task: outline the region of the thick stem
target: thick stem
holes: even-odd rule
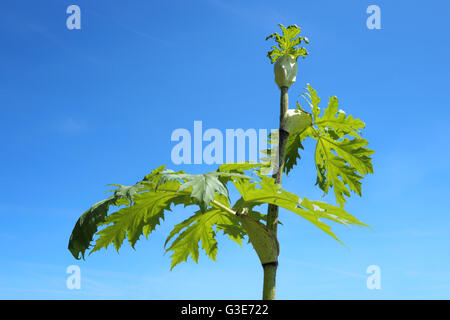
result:
[[[275,300],[276,279],[277,265],[273,264],[265,264],[267,265],[263,266],[264,270],[264,280],[263,287],[264,285],[263,294],[263,300]]]
[[[289,136],[289,133],[283,128],[284,118],[288,108],[288,87],[281,87],[280,108],[280,118],[279,135],[278,158],[278,164],[276,172],[272,176],[275,180],[275,184],[281,184],[283,169],[284,171],[284,160],[286,143]],[[276,277],[278,262],[274,261],[275,262],[263,265],[264,273],[263,296],[263,300],[271,300],[275,299]],[[278,213],[279,207],[275,205],[269,204],[267,218],[267,227],[277,238]]]

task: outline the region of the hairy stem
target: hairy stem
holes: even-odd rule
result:
[[[283,127],[284,119],[286,113],[288,109],[288,87],[281,87],[280,108],[280,118],[279,135],[278,158],[278,162],[275,173],[273,175],[276,184],[281,184],[282,177],[282,173],[284,169],[284,161],[286,144],[289,134]],[[278,264],[278,260],[273,262],[263,265],[264,272],[263,295],[263,300],[275,300],[276,278],[276,273]],[[277,237],[278,214],[279,208],[277,205],[268,204],[267,225],[268,229]]]

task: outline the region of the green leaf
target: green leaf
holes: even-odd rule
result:
[[[321,131],[332,129],[340,137],[347,135],[354,137],[361,137],[361,131],[365,126],[364,122],[359,119],[355,119],[352,115],[347,116],[343,110],[338,110],[339,106],[338,98],[336,96],[330,97],[328,105],[321,117],[320,115],[321,111],[319,105],[320,99],[317,95],[317,92],[307,83],[307,92],[306,96],[310,99],[309,103],[313,110],[314,124]]]
[[[342,209],[319,201],[310,201],[305,198],[300,201],[298,196],[282,189],[280,185],[275,184],[274,179],[260,175],[261,182],[251,182],[243,180],[235,181],[234,184],[245,201],[252,203],[269,203],[281,207],[297,214],[310,222],[334,238],[339,241],[335,234],[331,231],[331,227],[320,219],[325,219],[342,224],[349,225],[353,224],[362,226],[366,226]]]
[[[165,165],[161,165],[161,166],[153,170],[150,174],[146,175],[142,181],[148,184],[154,184],[158,182],[161,177],[161,175],[165,168]]]
[[[254,209],[254,207],[262,205],[260,204],[262,203],[252,202],[245,201],[241,196],[235,203],[232,208],[232,209],[240,214],[245,214],[250,216],[259,221],[265,221],[267,220],[267,216],[266,214],[262,214]]]
[[[128,186],[127,186],[116,184],[108,184],[110,185],[118,187],[118,189],[114,190],[114,197],[126,199],[130,205],[132,204],[134,197],[140,190],[144,188],[144,184],[140,182],[134,185]]]
[[[173,251],[172,257],[171,269],[181,262],[186,261],[190,254],[194,262],[198,262],[199,250],[199,240],[202,244],[202,247],[211,259],[215,260],[217,252],[217,242],[215,239],[215,233],[212,227],[215,223],[218,216],[223,214],[221,210],[214,208],[203,213],[199,211],[193,216],[186,220],[176,226],[177,230],[181,230],[186,228],[174,241],[167,251]],[[172,232],[169,237],[173,236],[176,232]]]
[[[262,163],[240,162],[242,163],[229,163],[223,164],[218,168],[218,172],[229,173],[237,173],[244,174],[244,172],[250,170],[255,169],[259,169],[260,167],[264,167],[269,165],[270,164]]]
[[[116,201],[115,197],[111,196],[109,198],[96,203],[92,207],[82,214],[76,223],[69,240],[68,248],[74,257],[78,260],[82,257],[84,259],[85,250],[89,247],[94,235],[98,229],[98,224],[105,220],[110,205],[114,205]]]
[[[330,220],[337,223],[347,225],[347,226],[354,225],[362,226],[370,228],[369,226],[363,223],[351,215],[346,212],[343,208],[337,207],[324,202],[318,201],[311,201],[304,197],[300,202],[300,206],[309,211],[314,212],[320,219],[322,218]]]
[[[316,168],[318,173],[316,184],[326,193],[333,188],[337,203],[343,206],[346,201],[345,196],[350,197],[350,190],[361,196],[361,180],[367,173],[373,173],[373,168],[370,157],[375,151],[366,148],[368,142],[361,137],[361,130],[366,126],[360,119],[356,119],[351,116],[347,116],[342,110],[338,110],[339,106],[337,97],[331,97],[327,106],[321,117],[321,110],[319,106],[320,100],[316,91],[308,83],[306,96],[309,98],[309,103],[312,109],[314,120],[313,124],[315,128],[305,133],[303,137],[309,136],[317,140],[315,155]]]
[[[299,151],[302,147],[301,142],[308,137],[314,138],[317,142],[315,153],[315,161],[317,172],[316,184],[326,193],[333,188],[337,203],[342,207],[346,201],[345,196],[349,197],[351,190],[361,196],[361,180],[367,173],[373,173],[373,168],[370,157],[375,151],[366,148],[368,142],[361,137],[361,131],[365,126],[364,122],[351,116],[347,116],[344,111],[338,109],[340,105],[336,96],[330,98],[327,108],[323,112],[319,106],[321,100],[316,91],[308,83],[304,96],[312,109],[313,121],[312,125],[296,137],[289,137],[286,148],[285,171],[288,173],[300,158]],[[299,103],[297,108],[301,108]]]
[[[365,139],[357,138],[353,140],[346,139],[340,140],[334,140],[328,133],[324,132],[316,137],[317,141],[315,156],[316,167],[318,172],[317,183],[322,190],[327,193],[330,187],[333,187],[337,202],[342,206],[346,201],[344,196],[350,196],[350,190],[361,196],[361,180],[366,173],[373,173],[373,169],[370,156],[374,151],[364,148],[368,143]]]
[[[215,199],[216,193],[224,195],[228,198],[228,191],[225,184],[226,182],[220,180],[220,178],[240,178],[251,179],[251,177],[242,174],[236,173],[220,172],[216,171],[203,174],[194,174],[176,173],[172,171],[166,171],[164,176],[161,178],[160,183],[170,180],[174,180],[174,179],[182,181],[179,190],[180,191],[190,190],[191,195],[199,204],[201,211],[205,212],[207,207],[210,205],[211,201]]]
[[[244,231],[237,220],[235,216],[218,208],[213,207],[204,212],[198,211],[191,217],[176,225],[167,238],[165,244],[166,246],[176,235],[176,237],[166,251],[172,251],[171,259],[172,257],[171,270],[179,263],[187,260],[189,256],[196,262],[198,262],[199,252],[199,241],[205,252],[211,259],[215,261],[217,252],[217,242],[215,238],[217,232],[222,231],[226,234],[233,240],[240,244],[242,239],[245,235]],[[229,206],[228,201],[224,196],[217,195],[220,202]],[[216,226],[216,230],[214,230],[213,226]]]
[[[112,243],[118,252],[126,236],[133,249],[135,244],[143,233],[147,237],[156,227],[164,217],[164,212],[170,210],[171,205],[176,205],[182,203],[186,205],[194,204],[188,192],[179,193],[180,182],[176,181],[165,181],[156,191],[156,187],[150,188],[144,192],[136,194],[133,199],[133,205],[123,208],[116,212],[109,215],[101,225],[107,226],[98,232],[99,236],[91,253],[107,247]]]
[[[84,260],[85,251],[89,249],[91,243],[97,230],[99,225],[105,222],[109,209],[111,205],[118,206],[132,204],[134,198],[137,193],[145,188],[145,185],[154,180],[159,179],[161,171],[164,169],[164,165],[152,171],[144,180],[132,186],[126,186],[115,184],[113,185],[118,187],[118,189],[114,190],[114,195],[93,205],[93,206],[80,216],[71,234],[68,247],[72,254],[76,259],[80,259],[80,253]]]
[[[267,56],[268,56],[272,63],[276,62],[278,58],[284,55],[292,55],[296,59],[300,56],[304,57],[309,54],[306,49],[302,47],[295,48],[302,43],[302,41],[308,44],[309,42],[308,38],[304,37],[296,37],[300,34],[301,30],[297,25],[291,25],[286,28],[282,24],[279,25],[282,30],[282,35],[277,34],[279,33],[274,33],[266,37],[266,40],[273,38],[276,42],[278,46],[272,46],[272,50],[268,52]]]
[[[297,161],[301,158],[300,153],[300,149],[304,149],[302,142],[305,136],[304,132],[309,130],[312,126],[312,115],[304,111],[298,103],[297,108],[303,112],[307,117],[309,124],[307,127],[289,134],[288,138],[286,142],[284,160],[284,171],[287,175],[292,170],[295,165],[297,165]],[[263,153],[268,155],[270,157],[272,154],[272,152],[278,152],[279,136],[272,136],[272,133],[270,133],[268,139],[268,143],[274,146],[276,146],[271,149],[263,150]]]
[[[173,251],[171,269],[181,262],[187,260],[190,255],[195,262],[198,262],[200,241],[205,252],[212,260],[216,260],[217,249],[216,232],[222,231],[239,244],[245,235],[249,235],[249,242],[251,242],[261,261],[263,263],[276,261],[279,251],[279,247],[276,238],[258,219],[260,214],[256,215],[254,210],[245,210],[245,214],[233,215],[228,212],[221,209],[212,207],[205,212],[198,211],[196,214],[176,225],[166,240],[165,246],[174,238],[175,238],[170,246],[166,251]],[[240,199],[233,207],[234,210],[239,210],[240,206],[244,205],[248,208],[259,204],[253,203],[253,205]],[[215,200],[229,207],[228,201],[225,197],[218,194]]]
[[[287,175],[292,170],[295,165],[297,165],[297,159],[301,159],[299,151],[301,149],[303,150],[304,148],[302,144],[301,137],[301,133],[300,133],[293,135],[289,135],[289,136],[286,143],[285,156],[285,162],[284,171]]]
[[[308,98],[309,98],[309,102],[308,99],[306,101],[308,102],[312,109],[314,122],[319,116],[321,111],[319,105],[321,99],[318,96],[316,90],[312,88],[310,84],[307,84],[307,92],[303,95]]]

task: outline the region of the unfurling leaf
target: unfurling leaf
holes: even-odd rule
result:
[[[291,25],[286,28],[282,24],[279,25],[282,30],[282,35],[277,34],[279,33],[274,33],[266,37],[266,40],[273,38],[277,43],[278,47],[276,46],[272,46],[272,50],[268,52],[267,56],[268,56],[272,63],[276,62],[278,58],[287,55],[293,56],[294,59],[297,60],[299,56],[305,57],[308,53],[306,49],[302,47],[298,47],[302,42],[309,43],[308,38],[304,37],[296,37],[300,34],[301,30],[297,25]]]

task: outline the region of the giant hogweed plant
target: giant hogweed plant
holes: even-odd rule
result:
[[[347,225],[367,226],[344,210],[344,204],[352,192],[361,196],[361,180],[367,173],[374,173],[370,157],[374,152],[366,147],[368,143],[361,135],[361,130],[366,126],[363,122],[339,110],[338,99],[334,96],[329,99],[327,106],[322,109],[319,105],[321,101],[316,91],[308,83],[304,96],[312,111],[307,113],[298,101],[296,109],[288,109],[287,91],[296,80],[298,56],[304,57],[309,53],[299,45],[303,42],[308,43],[308,39],[299,36],[300,28],[295,25],[285,27],[280,25],[283,34],[274,33],[265,39],[274,39],[276,44],[268,54],[275,71],[275,80],[281,92],[280,111],[280,125],[277,137],[269,136],[269,142],[278,146],[266,151],[275,161],[262,163],[229,163],[220,165],[216,171],[200,174],[189,174],[182,171],[175,172],[162,166],[155,169],[134,185],[128,186],[117,184],[109,197],[95,204],[78,219],[70,237],[68,248],[76,259],[85,258],[86,252],[92,253],[113,244],[117,252],[126,239],[133,248],[142,235],[148,238],[174,206],[180,205],[193,212],[192,216],[176,225],[166,239],[165,250],[171,253],[171,269],[190,258],[198,263],[200,248],[215,261],[218,249],[216,235],[221,232],[240,245],[245,238],[251,243],[264,269],[263,299],[275,299],[275,280],[280,246],[277,239],[278,211],[280,207],[304,219],[335,239],[340,241],[331,230],[329,222]],[[305,138],[315,140],[315,165],[317,172],[316,184],[326,195],[332,189],[336,200],[336,205],[299,196],[282,188],[281,183],[282,173],[288,174],[297,165]],[[232,204],[228,190],[233,186],[241,196]],[[268,176],[268,166],[274,167],[272,175]],[[267,213],[262,213],[263,205],[267,205]]]

